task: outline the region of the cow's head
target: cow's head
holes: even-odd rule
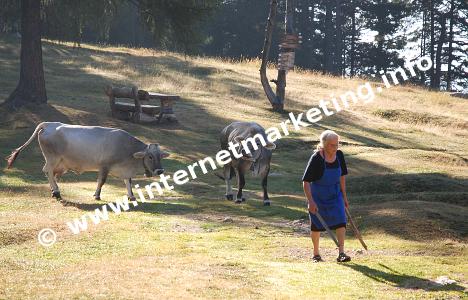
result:
[[[169,153],[161,150],[158,144],[148,144],[145,150],[138,152],[134,153],[133,156],[136,159],[142,159],[143,163],[143,166],[145,170],[145,176],[150,177],[164,173],[164,169],[162,166],[161,160],[169,156]]]

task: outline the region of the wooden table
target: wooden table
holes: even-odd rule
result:
[[[171,122],[177,122],[177,119],[173,110],[174,101],[180,100],[180,97],[176,95],[171,95],[140,90],[136,87],[116,87],[108,86],[105,91],[108,96],[112,114],[113,117],[126,120],[131,120],[136,123],[146,123],[153,122],[160,123],[164,118]],[[116,101],[116,98],[132,99],[134,103]],[[160,100],[160,106],[152,105],[148,104],[150,100]]]
[[[180,100],[180,97],[176,95],[172,95],[150,92],[148,92],[149,98],[150,99],[159,99],[160,101],[160,111],[157,120],[158,124],[164,117],[170,121],[177,121],[177,119],[173,110],[173,107],[174,101]]]

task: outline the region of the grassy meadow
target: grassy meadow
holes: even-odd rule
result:
[[[144,299],[159,298],[400,299],[461,299],[467,297],[468,277],[468,101],[409,85],[384,89],[371,104],[360,103],[279,140],[273,156],[269,187],[272,207],[263,207],[260,180],[247,175],[246,203],[237,205],[224,199],[224,183],[211,172],[176,188],[163,197],[137,207],[76,235],[70,232],[65,223],[125,195],[125,185],[119,180],[110,177],[101,194],[102,201],[93,200],[97,173],[65,174],[59,182],[63,199],[60,203],[50,197],[49,185],[42,171],[44,161],[36,140],[23,152],[10,170],[0,168],[0,299]],[[235,120],[255,121],[267,128],[287,119],[287,114],[273,113],[260,85],[257,60],[235,61],[217,58],[187,57],[174,53],[84,44],[81,49],[44,40],[43,49],[48,105],[40,107],[25,107],[16,112],[0,111],[0,153],[3,158],[28,139],[40,121],[57,121],[73,124],[121,127],[146,142],[156,142],[172,155],[163,162],[168,175],[206,156],[214,156],[219,149],[218,135],[223,127]],[[350,209],[370,250],[364,252],[349,228],[345,248],[353,261],[345,264],[336,263],[337,249],[325,233],[321,240],[323,263],[313,264],[305,200],[302,190],[301,175],[323,129],[332,129],[340,133],[349,171],[347,179]],[[108,100],[104,93],[106,84],[123,85],[136,84],[140,89],[181,95],[174,108],[179,122],[154,125],[139,125],[111,118]],[[301,70],[288,72],[286,110],[298,113],[318,104],[319,99],[355,90],[364,80],[338,78]],[[19,40],[0,36],[0,99],[5,99],[16,86],[19,76]],[[37,234],[43,227],[57,231],[57,244],[47,248],[38,243]],[[442,275],[457,282],[441,286],[434,281]],[[151,181],[142,177],[133,181],[141,186]],[[270,79],[277,76],[272,65],[268,72]]]

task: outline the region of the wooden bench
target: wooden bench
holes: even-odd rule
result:
[[[173,110],[174,101],[181,99],[176,95],[170,95],[145,91],[146,90],[140,90],[136,87],[119,87],[107,86],[105,92],[109,99],[112,116],[119,119],[128,120],[137,123],[150,123],[154,122],[159,123],[163,118],[171,122],[177,122],[177,119]],[[159,100],[160,104],[159,106],[149,104],[150,100]],[[116,101],[116,98],[123,99],[131,99],[133,102]]]

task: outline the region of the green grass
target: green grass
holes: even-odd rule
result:
[[[224,185],[213,173],[206,174],[150,202],[89,228],[86,232],[73,236],[65,223],[124,195],[125,187],[119,180],[110,178],[102,193],[103,202],[93,200],[96,174],[66,174],[59,183],[64,201],[60,203],[51,198],[46,178],[42,173],[43,159],[36,141],[21,154],[11,170],[0,170],[0,299],[62,298],[66,299],[221,298],[397,299],[406,298],[457,299],[467,297],[468,143],[467,139],[468,107],[464,100],[410,86],[402,86],[383,91],[371,104],[360,104],[278,141],[273,157],[269,188],[272,207],[262,207],[260,179],[247,176],[246,204],[236,205],[223,199]],[[42,107],[26,107],[14,113],[0,111],[0,155],[5,156],[29,137],[38,122],[47,121],[119,127],[148,142],[159,142],[171,155],[163,164],[169,174],[206,156],[214,156],[219,149],[218,134],[223,127],[235,120],[253,120],[268,128],[288,117],[271,112],[258,78],[259,61],[232,61],[215,58],[184,57],[177,54],[150,50],[86,45],[78,49],[44,40],[44,62],[49,103]],[[360,243],[348,231],[346,247],[353,260],[348,264],[337,264],[334,244],[325,234],[320,242],[325,263],[313,264],[307,216],[300,178],[320,132],[327,127],[340,133],[350,173],[347,179],[351,210],[370,250],[362,253]],[[142,89],[179,94],[182,100],[174,105],[179,124],[139,125],[112,119],[103,89],[109,83],[120,85],[136,84]],[[297,113],[317,104],[320,98],[354,89],[363,81],[343,79],[302,71],[288,73],[286,109]],[[0,37],[0,99],[5,99],[17,83],[19,71],[19,42],[9,37]],[[48,249],[37,243],[38,231],[48,226],[58,233],[58,242]],[[440,287],[433,281],[440,276],[448,276],[455,284]],[[149,180],[138,178],[134,182],[144,186]],[[272,78],[276,71],[272,68],[267,71]]]

